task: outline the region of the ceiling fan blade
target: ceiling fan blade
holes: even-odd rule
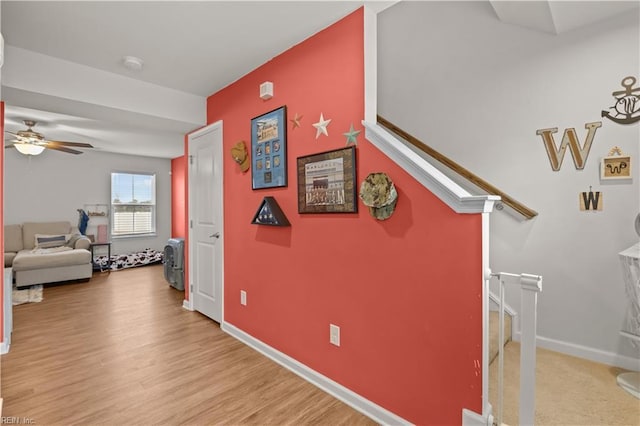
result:
[[[60,151],[73,154],[81,154],[84,152],[68,148],[62,146],[48,145],[49,144],[45,145],[46,148]]]
[[[6,144],[5,149],[14,148],[15,148],[15,145],[11,144],[12,145],[7,145]]]
[[[74,142],[60,141],[48,140],[46,145],[63,146],[71,146],[89,148],[93,148],[92,144]]]
[[[5,130],[5,134],[6,133],[10,134],[16,137],[18,137],[20,136],[16,133]]]

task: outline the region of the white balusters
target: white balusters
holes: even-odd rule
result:
[[[499,328],[498,369],[498,409],[496,419],[496,424],[501,425],[503,420],[503,407],[504,347],[504,339],[505,289],[506,285],[514,286],[519,285],[521,290],[520,322],[521,339],[520,370],[519,425],[533,425],[535,410],[535,385],[536,351],[537,299],[537,295],[541,290],[542,280],[541,276],[526,274],[496,273],[490,276],[498,278],[500,284],[499,291]],[[489,353],[487,348],[485,354]]]

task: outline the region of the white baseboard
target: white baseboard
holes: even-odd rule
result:
[[[492,415],[488,414],[487,416],[483,416],[476,413],[467,409],[462,409],[462,426],[489,426],[493,425],[493,421],[494,419]]]
[[[5,340],[1,343],[0,348],[0,354],[5,354],[9,352],[10,348],[11,341],[9,336],[8,340],[6,337]]]
[[[380,406],[366,399],[345,387],[299,362],[285,354],[273,348],[236,327],[224,321],[221,325],[221,329],[230,335],[271,359],[309,382],[340,400],[380,424],[387,425],[410,425],[411,423]]]
[[[625,356],[611,352],[608,352],[597,349],[540,336],[536,337],[536,346],[565,354],[604,364],[626,369],[633,371],[640,371],[640,360],[632,357]],[[514,341],[520,342],[521,333],[518,330],[513,337]]]
[[[499,309],[499,303],[500,299],[499,296],[490,291],[489,292],[489,298],[492,303],[490,306],[496,309],[491,309],[489,310],[498,311]],[[508,304],[505,301],[504,308],[505,312],[511,316],[514,317],[518,315],[517,311]]]
[[[182,307],[187,310],[192,311],[194,311],[193,305],[191,301],[192,300],[183,300],[183,303]]]

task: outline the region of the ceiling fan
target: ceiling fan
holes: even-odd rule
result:
[[[12,145],[6,145],[5,148],[15,148],[21,153],[27,155],[40,155],[46,148],[73,154],[81,154],[83,152],[69,147],[88,148],[93,148],[92,144],[84,143],[72,142],[48,140],[42,134],[37,132],[32,129],[38,122],[31,120],[23,120],[23,124],[27,126],[27,130],[21,130],[15,133],[7,131],[5,132],[15,137],[15,139],[11,141]]]

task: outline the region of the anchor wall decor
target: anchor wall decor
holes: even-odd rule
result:
[[[622,80],[621,84],[626,90],[612,92],[613,96],[616,100],[615,104],[609,108],[609,111],[602,111],[600,116],[605,117],[618,124],[631,124],[640,121],[640,87],[634,87],[637,81],[635,77],[631,76],[627,76]]]

